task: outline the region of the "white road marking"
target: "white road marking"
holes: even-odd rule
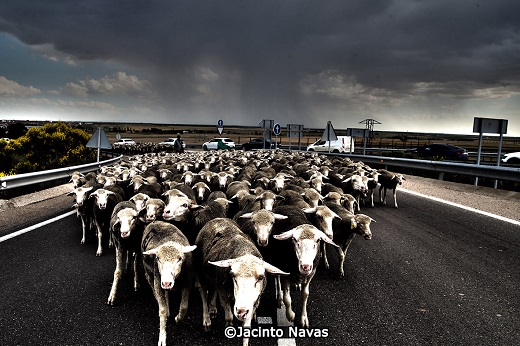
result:
[[[425,198],[439,202],[459,208],[473,212],[490,217],[503,221],[516,225],[520,225],[520,221],[515,220],[491,213],[483,211],[456,203],[445,200],[420,193],[405,189],[398,189],[400,191],[417,196]]]
[[[66,213],[53,218],[34,225],[26,228],[1,237],[0,238],[0,243],[7,240],[28,232],[32,231],[36,229],[54,222],[74,214],[76,214],[76,210],[73,210]]]

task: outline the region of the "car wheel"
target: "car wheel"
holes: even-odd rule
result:
[[[208,149],[207,145],[203,145],[203,150],[207,151]]]

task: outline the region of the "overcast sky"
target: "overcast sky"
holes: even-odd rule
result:
[[[272,119],[282,125],[293,124],[322,128],[330,120],[336,129],[363,127],[360,121],[369,118],[382,122],[374,129],[429,132],[472,133],[474,117],[509,119],[508,135],[520,136],[520,0],[343,0],[339,1],[325,0],[183,0],[2,0],[0,4],[0,119],[27,119],[172,123],[177,124],[215,124],[221,118],[225,125],[256,125],[263,119]]]

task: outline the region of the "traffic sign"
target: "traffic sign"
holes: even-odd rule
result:
[[[281,127],[279,123],[276,123],[273,128],[273,132],[277,137],[281,132]]]
[[[322,140],[325,141],[335,141],[337,140],[337,136],[336,135],[333,127],[331,121],[328,121],[327,126],[322,136]]]
[[[224,127],[224,123],[222,119],[219,119],[217,123],[217,128],[219,135],[223,135],[222,134]]]

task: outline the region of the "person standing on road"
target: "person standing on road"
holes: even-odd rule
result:
[[[175,152],[179,153],[183,153],[184,151],[183,141],[182,140],[180,134],[178,134],[177,137],[176,142],[175,140],[174,146]]]

